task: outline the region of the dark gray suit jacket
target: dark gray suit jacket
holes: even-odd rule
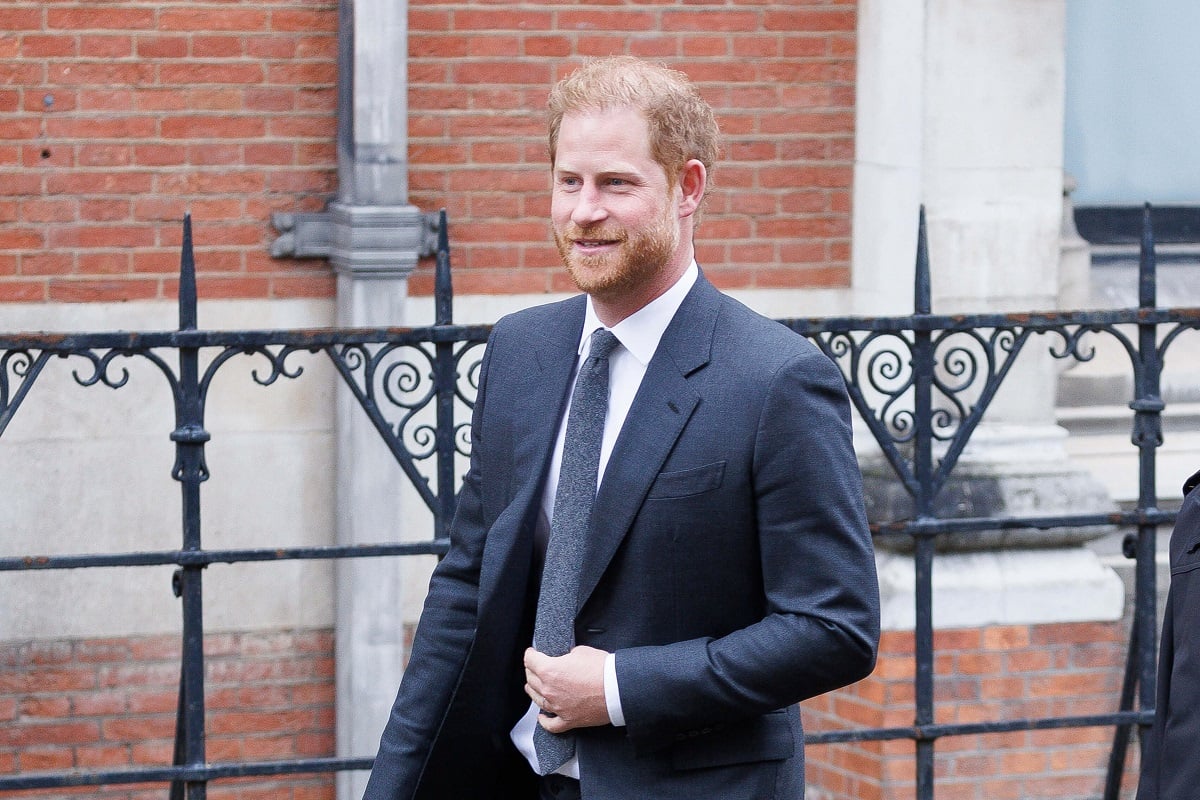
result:
[[[613,652],[627,726],[579,730],[578,750],[583,794],[587,800],[642,798],[796,799],[803,796],[802,731],[796,702],[863,678],[873,666],[879,631],[878,587],[842,375],[810,342],[720,294],[701,276],[666,330],[614,447],[595,505],[577,608],[576,642]],[[585,308],[583,296],[511,315],[496,325],[485,353],[472,426],[472,457],[452,531],[451,550],[434,573],[405,676],[388,723],[365,796],[367,800],[535,798],[533,775],[509,741],[509,730],[527,708],[521,660],[530,639],[538,576],[532,574],[534,527],[549,457],[574,368]]]
[[[1164,616],[1159,665],[1155,722],[1146,746],[1137,800],[1194,800],[1200,793],[1200,487],[1200,472],[1196,472],[1184,485],[1185,499],[1170,540],[1171,581]]]

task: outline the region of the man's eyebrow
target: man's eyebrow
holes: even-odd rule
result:
[[[601,179],[608,178],[617,177],[635,180],[640,180],[641,173],[635,168],[631,166],[619,166],[617,167],[601,170],[594,173],[596,177]],[[576,175],[582,174],[582,170],[574,169],[569,166],[556,165],[551,171],[557,175],[563,174]]]

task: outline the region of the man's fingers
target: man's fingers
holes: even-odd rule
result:
[[[560,709],[559,705],[546,696],[540,693],[540,691],[527,683],[525,686],[525,691],[527,695],[534,704],[546,717],[553,718],[557,717]]]
[[[531,647],[525,650],[523,662],[527,672],[544,667],[545,663],[550,657],[543,654]]]
[[[609,724],[609,718],[603,692],[603,662],[606,657],[605,652],[580,645],[564,656],[552,657],[529,648],[523,653],[526,677],[525,692],[541,712],[538,722],[551,733],[560,733],[579,727]]]
[[[541,710],[546,711],[547,700],[537,689],[528,683],[525,686],[525,692],[532,702]]]
[[[538,715],[538,722],[543,728],[552,733],[559,734],[571,730],[574,726],[568,723],[564,718],[556,716],[550,716],[544,713]]]
[[[542,679],[535,666],[540,663],[540,659],[547,658],[532,648],[527,648],[524,658],[526,685],[526,692],[540,692],[542,688]],[[531,693],[531,699],[535,699]]]

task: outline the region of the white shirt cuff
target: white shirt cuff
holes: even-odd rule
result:
[[[604,665],[604,690],[605,700],[611,723],[615,726],[625,726],[625,720],[621,704],[617,680],[614,653],[607,653]]]

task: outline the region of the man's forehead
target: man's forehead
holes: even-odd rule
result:
[[[629,168],[633,168],[641,161],[650,157],[649,127],[641,113],[631,108],[585,111],[564,116],[559,132],[556,167],[568,168],[564,161],[579,161],[593,164],[599,160],[616,163],[623,163]]]
[[[649,124],[643,111],[631,106],[621,105],[619,106],[605,106],[589,107],[567,112],[563,115],[560,126],[560,136],[563,129],[584,127],[589,128],[618,124],[624,129],[631,132],[649,132]]]

